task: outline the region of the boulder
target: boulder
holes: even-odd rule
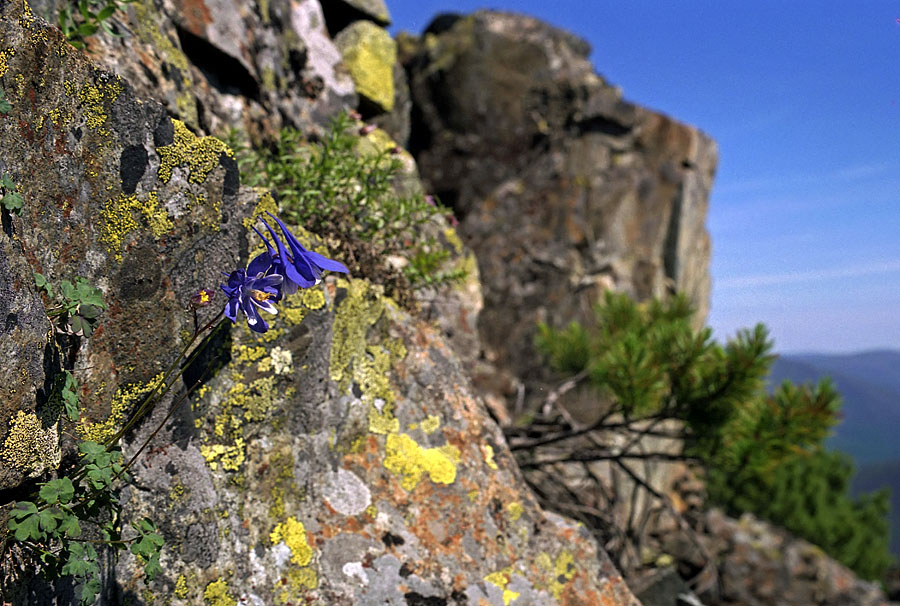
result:
[[[393,71],[397,60],[397,51],[396,44],[387,31],[369,21],[361,20],[353,23],[341,31],[335,38],[335,43],[341,52],[346,66],[360,96],[373,107],[363,113],[389,112],[393,109],[395,92]]]
[[[617,288],[642,300],[676,291],[685,292],[698,308],[697,322],[702,323],[708,309],[710,240],[704,224],[717,153],[714,142],[698,130],[622,100],[620,91],[597,75],[588,61],[588,44],[571,34],[526,16],[484,11],[465,17],[454,15],[439,16],[413,49],[405,39],[403,56],[413,98],[411,152],[416,156],[426,188],[457,211],[463,241],[477,253],[486,304],[479,321],[486,359],[514,377],[545,377],[544,365],[532,343],[539,319],[559,327],[573,320],[589,321],[592,305],[606,288]]]

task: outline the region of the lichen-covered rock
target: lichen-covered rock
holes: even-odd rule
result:
[[[122,593],[158,598],[173,596],[172,604],[201,604],[215,596],[231,603],[416,604],[636,604],[624,583],[584,530],[561,518],[541,511],[522,482],[502,436],[471,389],[456,356],[432,327],[398,309],[366,280],[327,279],[324,290],[311,289],[297,296],[260,339],[243,326],[232,332],[231,361],[156,441],[134,473],[141,490],[130,491],[128,514],[155,516],[169,544],[162,557],[163,574],[144,591],[138,565],[125,557],[115,571]]]
[[[129,5],[126,12],[117,13],[123,20],[121,39],[99,34],[88,41],[93,56],[108,69],[129,81],[140,96],[161,101],[169,112],[200,132],[221,134],[233,127],[239,127],[254,135],[273,136],[280,127],[319,128],[337,112],[357,103],[352,81],[341,64],[341,57],[328,35],[319,0],[272,0],[250,4],[227,0],[180,0],[173,2],[150,0]]]
[[[477,253],[486,301],[480,324],[486,357],[516,377],[540,376],[543,363],[534,351],[533,338],[538,319],[557,325],[591,318],[591,305],[606,288],[614,287],[642,299],[676,290],[686,293],[699,309],[698,322],[705,317],[709,292],[709,238],[704,226],[709,191],[716,163],[716,145],[699,131],[621,100],[620,92],[594,73],[585,41],[531,18],[504,13],[480,12],[464,18],[444,16],[420,39],[418,51],[403,50],[415,109],[410,148],[417,159],[426,187],[459,213],[461,237]]]
[[[181,346],[181,331],[190,329],[190,317],[183,308],[194,289],[219,283],[221,273],[237,265],[246,236],[241,221],[254,210],[258,193],[240,189],[236,162],[222,141],[193,135],[182,122],[170,119],[157,103],[139,101],[128,84],[115,75],[97,69],[64,41],[58,31],[41,22],[24,2],[8,2],[0,6],[0,53],[4,54],[0,82],[13,109],[0,119],[0,168],[14,180],[25,202],[21,218],[4,214],[3,259],[0,263],[0,286],[6,323],[0,346],[8,356],[4,368],[15,370],[0,377],[0,393],[21,395],[3,399],[0,431],[3,487],[58,464],[55,421],[60,409],[46,406],[54,374],[62,367],[76,370],[83,409],[79,434],[101,439],[117,429],[150,380],[168,366]],[[32,272],[41,272],[57,290],[61,281],[81,276],[103,291],[107,308],[91,338],[67,337],[61,352],[49,343],[52,332],[32,278]],[[26,462],[28,452],[44,458]]]
[[[711,510],[700,517],[697,527],[702,533],[700,537],[709,553],[714,557],[714,563],[696,579],[696,593],[706,605],[737,604],[752,606],[840,605],[845,606],[890,606],[879,584],[860,580],[854,573],[822,552],[819,548],[749,514],[745,514],[738,520],[725,516],[721,511]],[[661,536],[663,550],[672,557],[678,566],[690,569],[697,555],[683,538],[679,540],[674,532]]]
[[[3,361],[4,378],[0,385],[0,490],[13,488],[29,477],[35,477],[58,467],[60,454],[57,423],[60,410],[51,400],[54,381],[59,364],[59,356],[52,344],[52,329],[40,296],[36,290],[31,268],[25,259],[21,238],[22,223],[3,209],[0,239],[0,344],[0,357]],[[15,176],[12,168],[0,158],[0,175]]]
[[[383,295],[381,287],[359,277],[333,279],[285,300],[269,331],[261,336],[228,323],[213,346],[185,371],[185,383],[204,382],[185,402],[166,400],[122,440],[126,456],[134,455],[146,439],[153,438],[130,470],[134,482],[122,492],[122,528],[146,514],[156,521],[165,540],[161,573],[148,586],[135,556],[105,559],[101,604],[130,602],[208,605],[300,603],[353,604],[636,604],[627,586],[583,528],[539,508],[523,482],[498,427],[489,419],[454,352],[430,319],[412,317]],[[242,265],[259,242],[250,229],[255,215],[275,208],[272,195],[241,188],[232,152],[217,138],[198,136],[154,102],[138,100],[127,81],[93,66],[19,1],[0,4],[1,82],[13,108],[0,122],[0,166],[14,177],[26,202],[22,216],[3,221],[9,261],[0,266],[0,288],[14,288],[35,269],[55,284],[80,274],[103,291],[108,308],[90,339],[72,339],[60,362],[78,376],[83,422],[73,430],[82,437],[103,440],[116,431],[174,358],[194,323],[184,304],[196,289],[220,283],[221,273]],[[3,600],[13,603],[74,603],[71,583],[49,588],[21,571],[17,583],[4,586]],[[36,292],[27,284],[13,304],[41,316]],[[7,432],[38,431],[26,409],[26,421],[11,420]],[[48,327],[45,319],[27,328],[35,345]],[[298,227],[297,233],[312,248],[319,248],[315,238]],[[0,377],[4,390],[18,378]]]
[[[394,108],[394,68],[397,61],[397,51],[396,44],[387,31],[369,21],[359,20],[343,29],[335,38],[335,43],[342,53],[343,59],[361,97],[375,106],[377,110],[389,112]]]

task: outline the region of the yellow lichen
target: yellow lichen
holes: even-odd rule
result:
[[[57,468],[60,462],[60,453],[56,422],[50,427],[44,428],[39,418],[33,413],[29,413],[19,410],[16,415],[11,421],[8,434],[3,446],[1,458],[17,468],[26,472],[29,477],[35,477],[49,470]]]
[[[356,22],[344,32],[338,42],[345,64],[356,87],[358,93],[372,101],[389,113],[394,105],[394,86],[393,71],[397,56],[396,44],[387,31],[371,22],[362,20]]]
[[[8,69],[8,60],[15,55],[15,50],[11,47],[0,52],[0,77],[4,77]]]
[[[235,441],[234,445],[215,444],[209,445],[201,445],[201,454],[205,459],[210,469],[217,470],[220,461],[225,471],[238,471],[245,459],[244,438],[237,437]]]
[[[146,383],[136,383],[120,387],[113,396],[110,405],[110,416],[103,422],[91,423],[85,420],[78,427],[78,431],[83,440],[103,443],[116,434],[120,426],[125,420],[133,405],[142,400],[149,393],[155,390],[161,385],[163,378],[162,372]]]
[[[576,570],[574,557],[571,552],[564,550],[556,559],[553,565],[553,577],[549,584],[549,588],[553,596],[558,600],[561,598],[566,583],[574,577]]]
[[[507,510],[510,516],[510,520],[514,522],[519,520],[523,514],[524,510],[523,506],[518,502],[512,502],[507,505]]]
[[[503,601],[505,606],[507,606],[513,601],[519,597],[521,593],[510,590],[506,588],[510,581],[510,578],[513,573],[512,567],[507,567],[507,568],[497,571],[486,576],[484,580],[500,588],[503,592]]]
[[[278,214],[278,207],[270,191],[262,189],[256,189],[260,194],[253,212],[243,220],[244,227],[249,231],[256,224],[258,217],[263,216],[268,212],[274,214]]]
[[[236,606],[237,600],[228,593],[228,587],[226,582],[222,579],[217,579],[206,586],[203,596],[205,602],[210,606]]]
[[[290,549],[292,554],[291,561],[299,566],[308,566],[312,559],[313,551],[307,540],[307,534],[303,523],[292,516],[283,523],[279,523],[270,534],[270,539],[273,545],[283,541]]]
[[[492,445],[482,444],[481,448],[484,460],[488,467],[493,470],[497,470],[498,466],[494,459],[494,451]]]
[[[92,130],[103,136],[109,135],[109,131],[106,127],[108,116],[107,112],[109,107],[118,97],[122,89],[118,76],[109,81],[104,74],[95,85],[86,83],[79,92],[79,99],[86,110],[86,126]]]
[[[146,222],[154,237],[158,238],[172,230],[174,226],[165,209],[160,207],[156,191],[151,191],[147,196],[146,200],[142,200],[135,194],[130,195],[120,194],[118,198],[108,200],[101,214],[101,232],[100,241],[106,244],[108,251],[114,254],[117,261],[121,261],[125,236],[132,231],[138,229],[139,225],[134,216],[135,211],[139,212]]]
[[[278,603],[285,605],[296,603],[302,600],[302,593],[308,589],[314,589],[317,585],[318,581],[316,572],[311,568],[305,567],[291,569],[285,574],[286,584],[279,580],[276,585],[276,588],[281,590],[278,597]]]
[[[477,500],[479,493],[479,491],[475,489],[471,490],[467,493],[467,495],[468,499],[473,503]]]
[[[402,476],[401,484],[405,490],[413,490],[418,483],[423,473],[427,473],[432,482],[444,484],[452,484],[456,478],[459,451],[451,445],[447,445],[436,448],[424,448],[407,435],[394,433],[387,436],[385,449],[386,455],[384,462],[385,469]]]
[[[245,364],[257,361],[268,353],[267,348],[259,346],[253,347],[245,345],[239,345],[236,349],[238,354],[234,357],[234,350],[232,353],[235,363],[240,364]]]
[[[180,574],[176,580],[175,587],[173,592],[176,597],[183,599],[187,597],[189,592],[188,591],[187,582],[184,574]]]
[[[381,402],[381,409],[377,408],[379,403],[375,402],[369,405],[368,416],[368,428],[371,433],[383,435],[397,433],[399,430],[399,420],[392,415],[393,405]]]
[[[440,418],[435,415],[429,415],[426,420],[421,423],[421,429],[425,434],[429,435],[437,430],[440,426]]]
[[[158,172],[158,179],[164,183],[168,183],[175,168],[186,164],[189,168],[189,174],[188,181],[192,183],[203,183],[211,172],[219,165],[220,156],[223,152],[230,157],[234,156],[233,152],[225,143],[212,136],[196,137],[181,120],[172,119],[174,130],[174,139],[172,144],[165,146],[161,146],[156,150],[160,157],[160,164]]]

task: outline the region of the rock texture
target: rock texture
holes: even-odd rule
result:
[[[620,92],[597,76],[587,59],[588,46],[583,40],[528,17],[494,12],[479,12],[467,17],[439,16],[417,45],[401,44],[414,104],[411,146],[427,187],[455,209],[461,221],[460,233],[478,257],[486,301],[480,324],[486,358],[517,377],[540,375],[542,361],[534,353],[533,338],[538,319],[557,325],[590,318],[590,306],[606,288],[617,288],[642,299],[675,291],[685,292],[699,308],[698,323],[704,319],[708,306],[710,245],[704,222],[717,155],[715,143],[697,130],[622,100]]]
[[[132,387],[145,384],[173,361],[180,342],[179,334],[191,324],[183,309],[193,290],[219,282],[220,272],[236,265],[247,244],[241,221],[253,211],[259,194],[238,188],[239,175],[230,151],[218,140],[194,135],[181,122],[170,119],[160,105],[138,101],[127,82],[94,66],[21,3],[5,3],[2,8],[2,84],[13,110],[0,119],[0,168],[15,181],[25,202],[21,217],[4,215],[3,283],[16,290],[15,296],[3,298],[8,323],[1,347],[22,349],[9,355],[10,367],[28,373],[3,377],[4,402],[21,402],[18,410],[4,408],[0,428],[4,463],[27,472],[22,455],[32,440],[50,442],[42,433],[55,422],[60,410],[45,411],[31,438],[10,439],[24,427],[16,415],[31,413],[36,403],[9,397],[12,392],[35,398],[38,409],[48,399],[48,382],[61,366],[77,371],[86,422],[99,425],[81,427],[81,435],[101,435],[123,420]],[[91,339],[67,338],[58,354],[47,342],[52,330],[33,286],[32,270],[42,273],[54,286],[80,275],[102,290],[108,307]]]
[[[134,482],[122,495],[124,525],[145,514],[156,520],[166,541],[160,575],[147,586],[134,556],[105,560],[102,604],[434,604],[637,604],[621,577],[586,532],[570,521],[540,509],[523,482],[498,427],[488,417],[454,352],[432,321],[403,312],[364,276],[334,279],[289,300],[263,339],[230,323],[204,359],[224,366],[166,420],[168,400],[123,440],[127,456],[162,426],[132,469]],[[140,99],[128,81],[96,67],[33,14],[28,5],[18,1],[0,4],[1,84],[13,107],[0,121],[0,167],[17,182],[26,204],[22,217],[3,216],[5,253],[0,288],[17,288],[21,296],[3,301],[21,321],[2,335],[35,349],[20,359],[31,378],[20,410],[33,416],[31,398],[44,377],[36,366],[48,360],[37,352],[48,327],[28,273],[38,269],[54,283],[80,274],[102,289],[109,308],[91,339],[66,340],[59,362],[78,377],[84,422],[66,431],[100,439],[118,428],[158,374],[174,358],[192,321],[184,303],[197,288],[220,283],[220,273],[241,265],[259,244],[249,229],[257,213],[275,206],[271,194],[242,187],[229,149],[217,139],[197,135],[153,101]],[[45,586],[26,570],[4,588],[3,602],[73,604],[72,585]],[[0,377],[4,395],[19,387],[19,377]],[[13,411],[5,409],[0,425],[8,435]],[[321,244],[298,228],[309,247]]]
[[[192,129],[221,135],[231,127],[240,127],[253,136],[273,136],[282,125],[303,128],[325,124],[339,110],[356,102],[354,86],[342,63],[342,59],[327,30],[319,0],[273,0],[249,4],[234,0],[148,0],[128,5],[126,11],[116,13],[114,23],[123,37],[93,36],[87,40],[90,54],[101,66],[127,80],[140,98],[158,100],[170,114],[186,122]],[[35,0],[36,14],[55,13],[59,0]]]

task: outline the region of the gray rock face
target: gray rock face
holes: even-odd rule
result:
[[[123,37],[93,36],[88,43],[93,56],[110,71],[128,80],[141,97],[162,102],[170,114],[178,117],[199,132],[222,134],[232,127],[239,127],[253,135],[272,135],[284,125],[302,128],[323,126],[337,112],[356,103],[355,89],[327,32],[319,0],[272,0],[253,5],[232,0],[166,1],[152,0],[131,5],[121,14]]]
[[[165,400],[122,441],[126,457],[151,440],[130,470],[135,482],[122,492],[122,527],[145,515],[154,519],[166,541],[158,577],[147,585],[135,556],[105,559],[100,604],[151,603],[210,605],[300,603],[348,604],[585,604],[638,605],[623,580],[588,534],[572,522],[541,510],[524,484],[499,428],[490,420],[454,351],[431,320],[404,313],[364,276],[334,279],[285,300],[264,338],[226,323],[221,343],[208,353],[223,367],[169,416]],[[240,187],[234,159],[220,140],[195,135],[155,102],[140,100],[128,82],[91,64],[18,0],[0,5],[1,83],[14,109],[0,120],[0,166],[14,177],[26,202],[22,218],[4,218],[0,290],[20,293],[3,303],[23,319],[3,333],[4,352],[20,344],[34,349],[17,362],[31,376],[20,409],[4,409],[0,423],[7,433],[16,428],[10,415],[40,410],[29,399],[50,373],[40,373],[48,325],[29,274],[40,270],[53,284],[79,274],[103,290],[108,308],[91,338],[74,343],[63,362],[79,378],[83,423],[65,428],[70,435],[103,439],[119,428],[158,373],[172,362],[193,322],[184,305],[196,289],[221,283],[221,273],[243,265],[258,242],[249,228],[258,213],[275,207],[270,195]],[[11,603],[75,603],[72,584],[49,587],[19,570],[1,598]],[[0,376],[0,390],[17,389],[19,377]],[[299,227],[298,235],[310,248],[321,245]],[[7,483],[17,483],[25,472],[2,476]],[[0,544],[5,543],[7,525],[0,519]],[[232,65],[253,66],[237,55]],[[0,574],[11,573],[4,559]]]
[[[127,82],[91,64],[21,3],[3,4],[0,25],[4,47],[2,84],[13,109],[0,120],[0,168],[16,182],[25,204],[21,217],[3,215],[3,259],[0,263],[0,286],[6,322],[0,345],[16,374],[3,374],[2,393],[18,393],[21,397],[4,400],[0,424],[4,453],[3,476],[7,488],[21,478],[10,470],[48,470],[38,453],[51,458],[52,448],[34,450],[34,444],[52,441],[46,430],[55,423],[60,410],[41,412],[54,374],[63,366],[77,373],[84,423],[72,432],[99,437],[130,413],[128,390],[145,383],[166,368],[180,350],[181,332],[192,325],[184,306],[195,289],[218,284],[222,271],[231,271],[246,254],[246,237],[241,221],[252,212],[259,194],[239,188],[237,166],[223,142],[193,135],[181,122],[170,119],[159,104],[137,100]],[[68,337],[62,350],[48,344],[52,329],[34,286],[33,271],[41,272],[57,290],[61,281],[81,276],[103,291],[107,309],[90,339]],[[22,434],[27,426],[33,430],[31,441],[11,443],[8,436]],[[26,465],[24,451],[33,453],[32,463]],[[42,423],[35,425],[32,411],[37,412]]]
[[[557,325],[590,318],[590,307],[605,288],[617,288],[642,299],[677,290],[686,293],[699,308],[698,321],[704,319],[708,307],[710,242],[704,223],[716,159],[716,145],[701,132],[622,100],[619,92],[596,75],[586,58],[589,49],[584,41],[528,17],[483,11],[464,18],[442,17],[421,41],[418,52],[404,52],[416,118],[410,143],[427,188],[458,211],[463,239],[477,253],[486,302],[479,324],[487,358],[520,378],[541,372],[532,342],[538,319]]]

